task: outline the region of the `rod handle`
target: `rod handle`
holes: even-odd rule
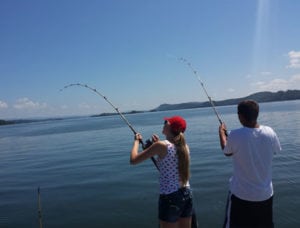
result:
[[[152,142],[151,144],[147,143],[145,144],[141,138],[139,141],[142,146],[143,150],[149,147],[150,145],[151,147]],[[151,159],[153,163],[159,172],[159,168],[157,162],[154,157],[151,157]]]

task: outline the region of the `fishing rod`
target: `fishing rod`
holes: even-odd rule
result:
[[[188,65],[188,66],[192,71],[193,73],[197,78],[205,93],[209,101],[214,112],[217,117],[220,124],[224,123],[223,122],[220,117],[217,111],[213,101],[210,96],[209,96],[207,91],[205,87],[203,82],[201,80],[200,76],[198,76],[197,72],[193,67],[191,63],[184,58],[179,58],[179,60]]]
[[[105,100],[111,106],[112,106],[114,110],[118,113],[123,121],[124,121],[134,134],[135,136],[137,133],[137,132],[125,117],[119,110],[119,109],[110,102],[107,97],[102,94],[96,89],[91,87],[86,84],[77,83],[73,83],[65,86],[61,89],[60,90],[60,91],[64,91],[63,90],[73,86],[78,86],[86,88],[94,92]],[[146,144],[141,140],[140,139],[141,146],[142,144],[143,149],[147,148],[151,143],[148,139],[146,142]],[[159,171],[159,169],[156,160],[152,157],[151,158],[151,159],[154,164]]]
[[[191,69],[193,73],[197,78],[207,97],[215,114],[216,115],[218,120],[221,125],[223,122],[220,117],[211,98],[208,94],[208,93],[205,87],[203,82],[202,82],[200,78],[197,74],[197,72],[193,67],[191,63],[187,61],[187,59],[181,57],[180,59],[179,57],[179,61],[181,61],[186,64],[187,64],[190,69]],[[195,211],[194,212],[192,215],[192,228],[198,228],[198,222]],[[225,132],[226,136],[228,135],[226,130]]]
[[[38,214],[39,224],[39,228],[43,228],[42,219],[42,211],[41,206],[40,191],[40,187],[38,187]]]

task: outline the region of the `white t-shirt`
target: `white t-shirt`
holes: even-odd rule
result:
[[[244,127],[231,131],[228,137],[227,143],[224,149],[224,154],[232,154],[233,164],[233,175],[230,180],[230,191],[239,198],[250,201],[261,201],[269,199],[273,195],[272,176],[272,164],[273,154],[275,154],[281,150],[280,142],[275,132],[270,127],[261,125],[257,128],[250,128]]]

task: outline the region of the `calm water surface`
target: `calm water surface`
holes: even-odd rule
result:
[[[45,228],[114,227],[157,227],[158,173],[150,160],[136,166],[129,166],[129,154],[134,136],[126,124],[117,116],[94,118],[82,118],[12,125],[0,127],[0,227],[11,228],[27,227],[38,228],[37,187],[41,186],[41,195],[43,222]],[[164,116],[179,114],[186,118],[188,125],[186,137],[191,149],[192,163],[191,171],[192,175],[191,183],[194,193],[198,220],[201,227],[221,227],[224,216],[225,203],[228,190],[228,181],[232,171],[231,160],[223,155],[219,147],[218,134],[218,122],[210,108],[127,115],[127,118],[137,131],[142,133],[145,139],[157,132],[163,139],[161,132]],[[274,202],[274,218],[276,227],[300,227],[299,211],[300,207],[300,100],[288,102],[278,102],[261,104],[260,123],[271,126],[278,134],[283,148],[282,152],[274,157],[273,170],[273,182],[275,191]],[[230,130],[240,126],[236,114],[236,106],[217,107]]]

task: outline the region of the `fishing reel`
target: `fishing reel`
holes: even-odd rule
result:
[[[143,147],[143,149],[146,149],[150,147],[153,143],[154,142],[150,139],[147,139]]]

